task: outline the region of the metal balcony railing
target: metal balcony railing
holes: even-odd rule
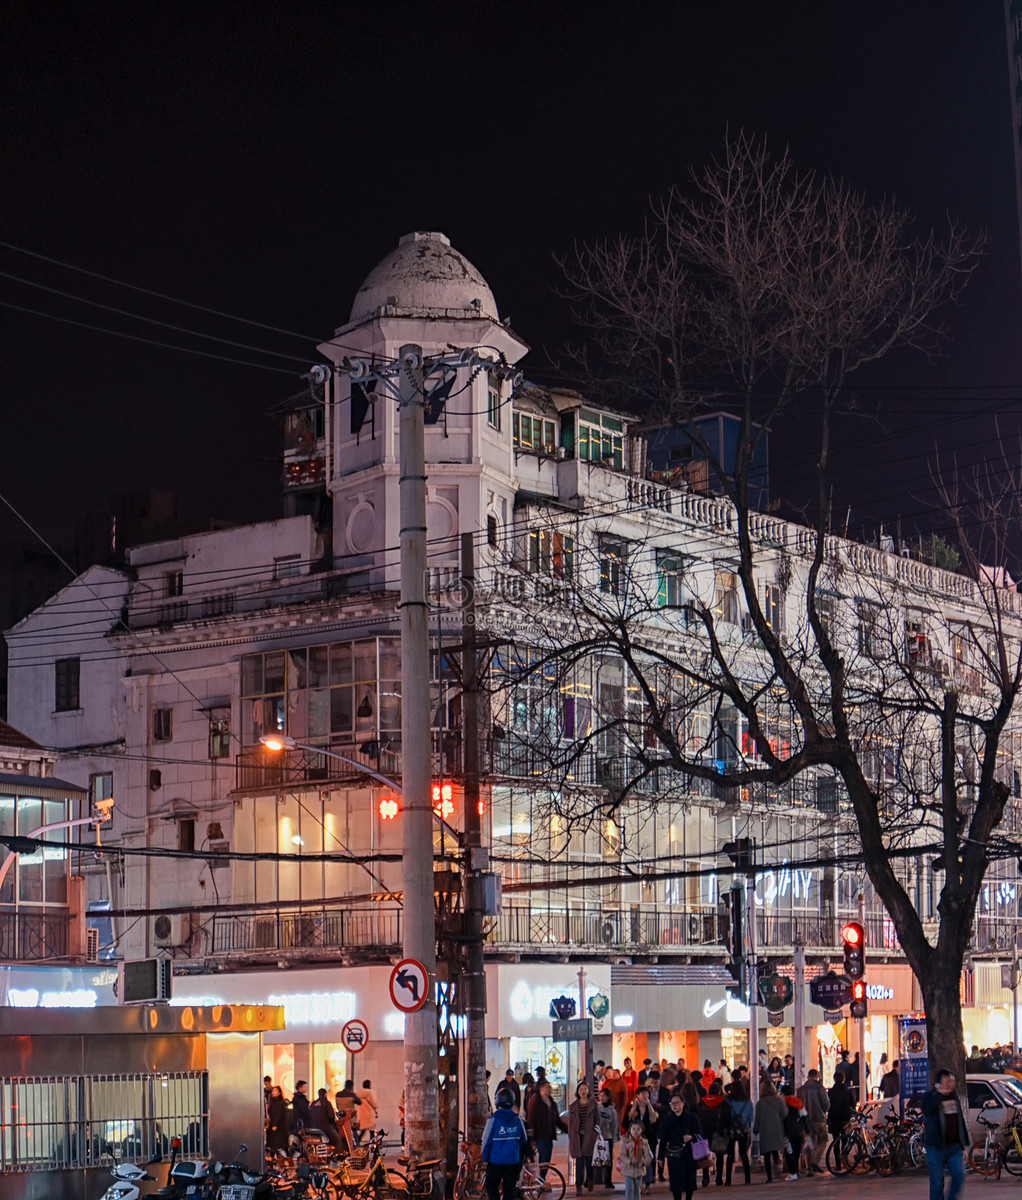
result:
[[[70,917],[66,910],[46,911],[19,910],[0,910],[0,962],[32,962],[52,958],[64,958],[68,956]]]
[[[214,916],[210,935],[212,953],[227,953],[261,951],[314,950],[318,948],[373,948],[384,956],[400,948],[402,940],[402,911],[398,903],[381,903],[369,906],[296,906],[271,910],[246,911]]]

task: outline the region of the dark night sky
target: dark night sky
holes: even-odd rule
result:
[[[940,364],[894,361],[865,381],[886,391],[899,426],[922,431],[887,448],[874,430],[857,426],[838,481],[837,507],[909,515],[931,427],[961,446],[988,434],[990,406],[1015,414],[1022,391],[1020,276],[1003,10],[1000,0],[858,2],[575,4],[13,4],[0,31],[0,240],[106,275],[306,336],[285,337],[188,310],[0,249],[0,271],[137,313],[296,357],[296,362],[207,343],[75,303],[0,276],[0,302],[299,371],[318,340],[345,321],[361,278],[411,229],[440,229],[481,269],[516,330],[535,348],[525,363],[533,377],[547,378],[547,357],[569,333],[552,256],[574,241],[638,228],[648,201],[708,158],[730,123],[788,142],[799,162],[841,175],[876,198],[890,192],[931,224],[948,213],[991,232],[990,252],[951,322],[953,337]],[[0,308],[0,383],[4,416],[1,492],[50,538],[66,540],[80,512],[105,507],[111,493],[149,486],[176,488],[188,511],[241,520],[279,515],[279,429],[266,410],[301,386],[287,375],[178,353]],[[796,447],[774,443],[774,462],[797,473]],[[7,515],[0,518],[0,542],[26,535]]]

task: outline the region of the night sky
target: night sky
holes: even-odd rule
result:
[[[1020,277],[1004,19],[1001,0],[752,3],[578,4],[8,4],[0,37],[0,241],[116,279],[294,333],[292,337],[185,308],[0,247],[0,302],[262,365],[246,366],[175,352],[0,306],[0,384],[4,417],[1,493],[50,539],[66,543],[81,512],[105,508],[112,493],[153,486],[178,490],[187,513],[245,521],[280,515],[280,427],[267,410],[302,387],[297,377],[320,341],[346,320],[355,290],[371,268],[411,229],[440,229],[483,273],[516,331],[535,348],[523,364],[531,378],[553,382],[551,357],[571,331],[553,258],[581,240],[638,229],[653,197],[706,161],[730,124],[789,143],[798,162],[837,174],[876,198],[892,193],[930,225],[948,213],[991,234],[989,251],[959,309],[947,314],[954,335],[938,365],[899,357],[861,380],[865,407],[882,395],[897,439],[861,422],[851,427],[837,477],[836,508],[853,507],[852,529],[902,513],[911,528],[934,435],[964,448],[988,438],[994,409],[1014,430],[1022,388]],[[776,480],[798,486],[801,448],[779,438],[772,447]],[[11,275],[136,314],[127,318],[9,279]],[[227,346],[140,321],[141,315],[254,347]],[[29,536],[6,512],[0,519],[0,542]]]

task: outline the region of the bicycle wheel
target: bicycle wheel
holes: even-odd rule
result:
[[[872,1170],[873,1164],[868,1146],[863,1135],[857,1131],[849,1140],[844,1151],[844,1159],[849,1171],[855,1174],[866,1174]]]
[[[895,1150],[887,1138],[881,1135],[876,1141],[873,1148],[872,1163],[879,1176],[888,1177],[893,1175],[897,1169]]]
[[[845,1161],[843,1151],[845,1147],[844,1139],[837,1137],[832,1140],[827,1148],[825,1160],[828,1171],[833,1175],[838,1177],[846,1175],[849,1169]]]
[[[926,1161],[925,1146],[922,1132],[915,1132],[909,1140],[908,1147],[909,1157],[912,1164],[917,1169],[926,1166]]]
[[[553,1165],[546,1170],[545,1186],[537,1168],[531,1168],[527,1177],[523,1177],[520,1187],[523,1195],[529,1200],[540,1200],[544,1195],[548,1195],[550,1200],[562,1200],[566,1189],[565,1179],[561,1171]]]
[[[968,1158],[969,1164],[978,1174],[986,1176],[997,1174],[999,1167],[1000,1154],[997,1146],[988,1140],[983,1143],[970,1145]]]
[[[1014,1139],[1012,1137],[1002,1149],[1002,1165],[1007,1172],[1014,1176],[1022,1176],[1022,1155]]]
[[[471,1164],[467,1158],[463,1158],[458,1168],[454,1184],[454,1200],[477,1200],[481,1193],[481,1184],[482,1174],[478,1165]]]

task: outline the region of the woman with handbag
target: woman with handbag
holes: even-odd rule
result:
[[[591,1094],[590,1086],[585,1080],[577,1084],[575,1098],[568,1110],[569,1154],[575,1162],[576,1195],[581,1195],[583,1187],[588,1191],[593,1191],[593,1174],[592,1157],[597,1137],[598,1121],[596,1104]]]
[[[734,1157],[734,1143],[731,1136],[732,1114],[731,1105],[724,1096],[721,1079],[715,1079],[710,1083],[707,1096],[701,1101],[698,1111],[703,1137],[709,1142],[711,1152],[715,1157],[715,1182],[718,1187],[724,1182],[727,1186],[731,1186]],[[711,1159],[707,1157],[703,1162],[702,1187],[709,1187],[709,1171]]]
[[[600,1090],[597,1114],[600,1137],[597,1141],[593,1157],[594,1177],[597,1184],[612,1190],[616,1187],[612,1181],[614,1154],[614,1143],[620,1132],[619,1118],[609,1089],[605,1088]]]
[[[697,1139],[702,1142],[700,1123],[696,1113],[688,1108],[680,1095],[676,1094],[671,1097],[669,1109],[660,1122],[660,1140],[658,1158],[661,1170],[666,1161],[670,1191],[674,1200],[692,1200],[696,1188],[697,1176],[696,1161],[693,1155],[693,1145]]]

